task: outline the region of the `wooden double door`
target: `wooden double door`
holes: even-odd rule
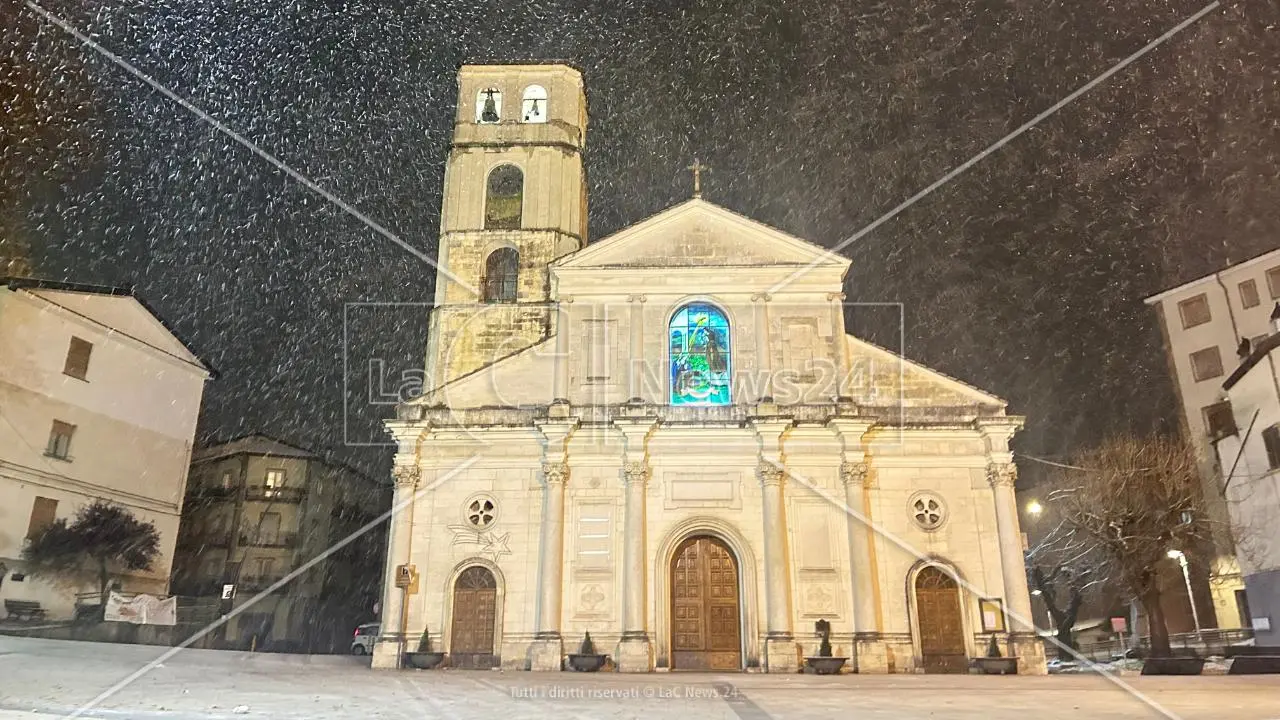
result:
[[[452,608],[452,624],[450,637],[449,658],[452,667],[489,669],[497,665],[498,657],[494,654],[497,606],[497,591],[495,578],[488,569],[480,566],[472,566],[461,572],[455,584]]]
[[[671,565],[672,639],[671,668],[677,670],[742,670],[741,615],[739,603],[739,570],[735,557],[722,541],[707,535],[688,538],[676,549]]]
[[[923,670],[927,673],[964,673],[968,671],[968,660],[959,590],[956,580],[941,569],[930,565],[917,574],[915,585],[916,612],[921,648]]]

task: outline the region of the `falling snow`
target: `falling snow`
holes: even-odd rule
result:
[[[588,156],[592,236],[598,238],[688,196],[684,168],[695,155],[709,164],[708,199],[820,243],[832,246],[1204,6],[1187,0],[1108,0],[1087,4],[1048,0],[588,2],[161,1],[142,3],[49,0],[41,5],[429,254],[434,254],[443,166],[452,124],[456,67],[465,60],[565,59],[584,71],[591,111]],[[903,302],[906,334],[899,339],[896,309],[864,308],[851,313],[858,332],[1000,395],[1030,420],[1022,451],[1058,455],[1118,428],[1172,427],[1177,420],[1156,324],[1143,296],[1280,245],[1280,83],[1280,5],[1231,0],[1171,41],[846,250],[855,261],[846,292],[852,301]],[[214,436],[261,429],[315,446],[378,440],[376,420],[389,409],[367,403],[364,362],[378,356],[395,368],[410,368],[423,354],[426,308],[343,309],[346,302],[430,302],[435,271],[14,1],[6,0],[1,39],[0,249],[27,251],[42,275],[135,286],[222,374],[206,395],[203,431]],[[350,451],[357,462],[377,462],[375,450]],[[355,353],[344,374],[344,333]]]

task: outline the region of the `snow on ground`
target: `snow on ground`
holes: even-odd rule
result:
[[[1029,677],[896,675],[821,677],[795,675],[658,673],[643,675],[458,671],[372,672],[365,661],[352,657],[282,655],[190,650],[179,653],[103,701],[88,717],[128,720],[323,720],[346,718],[377,720],[475,720],[675,718],[682,720],[749,720],[860,717],[890,720],[924,717],[999,720],[1160,717],[1143,701],[1096,674]],[[166,648],[0,637],[0,720],[41,720],[66,715],[170,650]],[[1280,717],[1280,677],[1122,678],[1181,719],[1263,720]]]

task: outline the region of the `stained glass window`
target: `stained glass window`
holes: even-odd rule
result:
[[[729,324],[723,312],[714,306],[703,303],[693,303],[682,308],[673,317],[669,326],[670,361],[671,371],[671,404],[676,405],[721,405],[730,403],[731,344]]]

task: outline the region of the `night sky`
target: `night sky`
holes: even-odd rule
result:
[[[714,168],[705,182],[706,199],[831,247],[1204,6],[1186,0],[833,2],[468,2],[167,0],[139,3],[50,0],[42,5],[424,251],[435,254],[442,177],[454,110],[456,69],[465,61],[567,60],[586,76],[591,238],[598,239],[689,196],[688,164],[695,155]],[[850,300],[904,303],[906,337],[898,338],[896,313],[854,311],[854,331],[1010,400],[1011,411],[1030,416],[1019,450],[1056,458],[1114,431],[1177,428],[1174,400],[1153,313],[1140,301],[1156,291],[1280,246],[1280,5],[1232,1],[845,251],[854,261],[847,291]],[[258,430],[384,468],[387,449],[341,449],[344,440],[383,441],[377,423],[391,408],[367,403],[364,364],[381,357],[390,376],[421,364],[426,307],[344,307],[349,303],[430,301],[435,271],[12,0],[1,0],[0,98],[5,116],[0,148],[0,221],[9,243],[27,245],[42,276],[135,287],[223,377],[208,385],[200,433],[211,438]],[[343,375],[344,328],[353,367]]]

